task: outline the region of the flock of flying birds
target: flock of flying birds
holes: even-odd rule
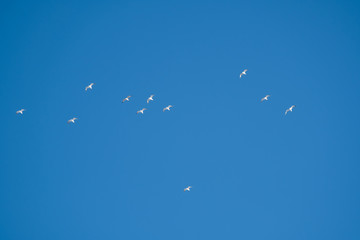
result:
[[[292,106],[287,109],[286,108],[285,114],[286,116],[288,112],[292,112],[295,107],[295,105],[292,105]],[[86,85],[85,91],[88,91],[90,88],[92,91],[94,83],[92,83],[87,86]],[[171,105],[166,106],[168,107],[163,108],[163,112],[168,111],[174,106]],[[77,119],[75,116],[74,118],[72,118],[67,121],[68,123],[72,123],[74,124]],[[151,101],[154,101],[153,97],[156,95],[150,95],[150,96],[147,100],[148,105]],[[269,99],[270,95],[267,95],[261,99],[261,102],[270,100]],[[131,96],[128,96],[122,100],[122,103],[126,103],[124,102],[130,101]],[[143,108],[139,110],[138,109],[137,114],[140,114],[138,113],[144,114],[144,111],[148,109],[147,108]],[[242,78],[242,76],[246,75],[247,71],[247,69],[245,69],[245,70],[241,72],[239,77]],[[22,113],[26,110],[25,109],[21,109],[17,111],[16,110],[16,114],[24,114]],[[193,186],[189,186],[185,188],[184,187],[184,192],[189,191],[192,187]]]

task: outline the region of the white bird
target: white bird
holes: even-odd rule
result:
[[[16,114],[23,114],[23,111],[25,111],[25,109],[21,109],[17,111],[16,110]]]
[[[174,106],[170,105],[166,107],[163,109],[163,112],[167,110],[170,111],[170,108]]]
[[[142,109],[138,111],[137,110],[137,114],[141,113],[142,115],[146,109],[147,110],[148,109],[144,108]]]
[[[91,85],[86,86],[85,91],[89,90],[87,89],[92,89],[92,85],[93,87],[94,83],[89,84]]]
[[[150,103],[148,102],[153,101],[153,99],[154,95],[152,95],[147,99],[147,103]]]
[[[290,111],[291,113],[293,109],[293,108],[297,106],[293,105],[288,109],[286,110],[285,115]]]
[[[75,120],[77,120],[77,118],[73,118],[67,121],[69,123],[75,123]]]
[[[240,74],[240,78],[244,75],[246,75],[247,69],[246,69]]]
[[[261,99],[261,102],[266,101],[267,101],[270,96],[271,95],[267,95]]]
[[[122,100],[122,103],[126,102],[124,101],[129,101],[129,100],[131,97],[132,96],[128,96]]]
[[[193,187],[189,186],[185,188],[184,191],[184,192],[187,191],[191,191],[189,190]]]

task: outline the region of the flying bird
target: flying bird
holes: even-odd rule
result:
[[[75,123],[75,120],[77,120],[77,118],[73,118],[67,121],[69,123]]]
[[[126,102],[124,101],[129,101],[129,100],[131,97],[132,96],[128,96],[122,100],[122,103]]]
[[[189,186],[185,188],[184,191],[184,192],[187,191],[191,191],[189,190],[193,187]]]
[[[153,101],[153,99],[154,95],[152,95],[147,99],[147,103],[150,103],[148,102]]]
[[[244,75],[246,75],[247,69],[246,69],[240,74],[240,78]]]
[[[267,95],[261,99],[261,102],[266,101],[267,101],[270,96],[271,95]]]
[[[89,84],[91,85],[86,86],[85,91],[89,90],[87,89],[92,89],[92,85],[93,87],[94,83]]]
[[[293,108],[297,106],[293,105],[291,107],[286,110],[285,115],[290,111],[291,113],[293,109]]]
[[[167,110],[170,111],[170,108],[174,106],[170,105],[166,107],[163,109],[163,112]]]
[[[142,115],[146,109],[147,110],[148,109],[144,108],[142,109],[138,111],[137,110],[137,114],[141,113]]]
[[[21,109],[17,111],[16,110],[16,114],[24,114],[22,113],[26,110],[25,109]]]

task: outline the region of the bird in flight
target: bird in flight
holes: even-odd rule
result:
[[[244,75],[246,75],[247,69],[246,69],[240,74],[240,78]]]
[[[148,109],[144,108],[142,109],[138,111],[137,110],[137,114],[141,113],[142,115],[146,109],[147,110]]]
[[[261,102],[266,101],[267,101],[270,96],[271,95],[267,95],[261,99]]]
[[[189,186],[185,188],[184,187],[184,192],[187,191],[191,191],[189,190],[193,187]]]
[[[154,95],[152,95],[147,99],[147,103],[150,103],[148,102],[153,101],[153,99]]]
[[[21,109],[17,111],[16,110],[16,114],[24,114],[22,113],[26,110],[25,109]]]
[[[122,104],[123,103],[127,101],[130,101],[128,100],[132,97],[130,96],[128,96],[122,100]]]
[[[67,121],[69,123],[75,123],[75,120],[77,120],[77,118],[73,118]]]
[[[293,108],[297,106],[293,105],[291,107],[286,110],[285,115],[290,111],[291,113],[293,109]]]
[[[89,90],[87,89],[92,89],[92,85],[93,87],[94,83],[89,84],[91,85],[86,86],[85,91]]]
[[[163,112],[167,110],[170,111],[170,108],[174,106],[170,105],[166,107],[163,109]]]

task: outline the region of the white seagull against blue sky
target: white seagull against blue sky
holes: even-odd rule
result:
[[[171,105],[169,105],[163,109],[163,112],[167,110],[170,111],[170,108],[174,106]]]
[[[285,115],[290,111],[291,113],[293,109],[293,108],[297,106],[293,105],[291,107],[286,110]]]
[[[267,95],[261,99],[261,102],[266,101],[267,101],[270,96],[271,95]]]
[[[187,191],[191,191],[189,190],[193,187],[191,186],[187,186],[189,187],[184,188],[184,192]]]
[[[141,113],[142,115],[146,109],[147,110],[148,109],[144,108],[142,109],[138,111],[137,110],[137,114]]]
[[[244,75],[246,75],[247,69],[246,69],[240,74],[240,78]]]
[[[132,97],[130,96],[128,96],[122,100],[122,104],[123,103],[127,101],[130,101],[128,100]]]
[[[152,95],[147,99],[147,103],[150,103],[148,102],[153,101],[153,99],[154,95]]]
[[[17,111],[16,110],[16,114],[24,114],[22,113],[26,110],[25,109],[21,109]]]
[[[92,89],[92,85],[93,87],[94,83],[89,84],[91,85],[86,86],[85,91],[89,90],[87,89]]]
[[[78,119],[74,117],[74,118],[71,119],[66,122],[70,123],[75,123],[75,119],[76,120]]]

